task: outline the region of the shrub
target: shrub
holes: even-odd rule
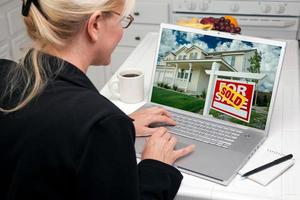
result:
[[[204,99],[206,98],[206,93],[207,95],[205,88],[201,93],[200,97]]]
[[[163,82],[158,82],[157,85],[159,87],[163,87]]]
[[[167,84],[169,83],[163,83],[163,87],[166,89],[170,89],[171,87]]]
[[[176,91],[178,90],[178,86],[177,85],[173,85],[173,90]]]

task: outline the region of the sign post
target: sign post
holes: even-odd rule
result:
[[[215,81],[217,77],[216,75],[215,77],[215,72],[219,70],[220,66],[220,64],[216,62],[214,62],[212,66],[212,73],[210,73],[209,83],[208,85],[208,89],[207,91],[205,103],[203,113],[204,116],[209,116],[209,112],[212,98],[212,94],[213,90],[210,88],[214,88]]]

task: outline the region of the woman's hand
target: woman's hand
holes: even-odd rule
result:
[[[148,126],[155,123],[159,123],[161,122],[170,125],[176,125],[176,122],[171,118],[171,114],[166,110],[164,108],[156,107],[152,107],[150,108],[144,109],[133,113],[128,116],[134,119],[134,123],[136,134],[137,137],[142,136],[147,136],[151,135],[160,128],[156,127],[158,128],[152,128]]]
[[[178,150],[174,150],[177,141],[175,137],[170,134],[166,128],[161,127],[148,139],[145,145],[142,155],[142,160],[147,159],[152,159],[160,161],[165,163],[171,165],[179,158],[185,156],[189,154],[194,150],[195,146],[196,145],[190,145],[184,148]]]

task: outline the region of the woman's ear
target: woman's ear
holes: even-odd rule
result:
[[[96,42],[99,38],[100,37],[99,33],[101,30],[102,18],[103,20],[102,12],[100,11],[95,11],[90,17],[87,22],[87,33],[89,38],[92,42]]]

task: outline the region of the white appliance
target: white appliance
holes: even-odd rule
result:
[[[242,1],[234,0],[172,0],[171,17],[172,23],[176,23],[180,19],[185,19],[193,17],[208,17],[206,16],[218,17],[226,15],[231,15],[237,18],[239,24],[242,30],[242,34],[260,37],[272,38],[295,39],[300,39],[300,33],[299,29],[300,25],[300,0],[240,0]]]

